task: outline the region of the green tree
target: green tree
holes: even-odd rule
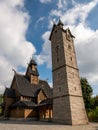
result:
[[[96,109],[97,106],[98,108],[98,95],[94,97],[93,96],[91,100],[92,108],[92,109]]]
[[[92,98],[92,92],[93,92],[92,88],[89,84],[86,78],[81,78],[80,82],[81,81],[82,92],[84,100],[86,111],[89,112],[91,110],[92,106],[92,100],[91,102]]]

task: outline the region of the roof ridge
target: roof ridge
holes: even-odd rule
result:
[[[15,75],[26,76],[24,74],[17,72],[16,71]]]
[[[47,82],[47,80],[39,79],[39,81],[43,81]]]

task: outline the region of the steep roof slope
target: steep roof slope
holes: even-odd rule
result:
[[[15,90],[11,88],[6,88],[4,94],[4,96],[6,96],[10,98],[14,98],[15,96]]]
[[[31,97],[36,97],[38,92],[38,91],[42,89],[45,93],[47,97],[48,98],[52,98],[52,88],[50,88],[49,83],[48,85],[47,81],[39,80],[39,84],[37,85],[31,84],[26,76],[22,75],[16,73],[15,76],[16,82],[18,89],[18,90],[20,94],[21,95]]]

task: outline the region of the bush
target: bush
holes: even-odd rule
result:
[[[88,117],[89,121],[94,122],[98,122],[98,108],[97,106],[95,110],[90,110],[92,111],[88,112]]]

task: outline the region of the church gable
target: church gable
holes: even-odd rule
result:
[[[50,87],[48,83],[46,82],[48,81],[40,80],[39,83],[42,89],[47,97],[48,98],[52,98],[53,97],[52,93],[53,89],[51,88]]]
[[[37,99],[38,105],[43,99],[44,101],[47,97],[42,89],[41,89],[37,97]]]

